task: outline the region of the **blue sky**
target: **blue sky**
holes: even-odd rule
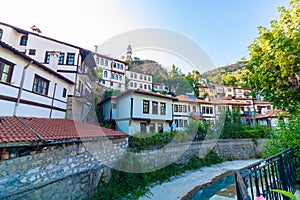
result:
[[[242,57],[248,57],[247,47],[258,34],[257,27],[261,25],[268,27],[271,20],[280,18],[276,8],[281,5],[288,6],[288,0],[191,0],[187,1],[179,0],[92,0],[85,1],[77,0],[53,0],[46,3],[44,1],[32,0],[22,1],[13,0],[0,3],[2,8],[0,15],[0,21],[8,23],[27,29],[33,25],[38,26],[42,31],[44,35],[68,42],[89,49],[93,49],[95,44],[100,44],[114,36],[124,32],[142,28],[160,28],[172,30],[182,34],[188,37],[198,44],[204,49],[216,66],[222,66],[236,62]],[[135,41],[131,41],[133,45]]]

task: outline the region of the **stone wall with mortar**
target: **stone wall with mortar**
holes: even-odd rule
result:
[[[101,174],[108,170],[105,166],[117,160],[126,150],[128,145],[127,138],[121,138],[117,139],[105,139],[95,140],[78,144],[79,143],[72,144],[68,146],[52,146],[49,152],[26,156],[0,162],[0,199],[75,199],[81,197],[85,197],[90,194],[99,181]]]
[[[224,159],[229,160],[251,159],[252,158],[261,157],[262,151],[265,141],[264,139],[230,139],[224,140],[220,139],[218,140],[208,140],[200,142],[192,143],[170,144],[158,150],[149,150],[143,151],[139,153],[135,153],[135,159],[139,160],[143,163],[145,170],[151,170],[155,168],[160,168],[166,166],[166,164],[174,162],[181,163],[187,162],[192,155],[196,155],[202,158],[210,151],[213,149],[218,155]]]

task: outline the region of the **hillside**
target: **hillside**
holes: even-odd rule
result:
[[[233,64],[227,65],[228,66],[219,67],[213,70],[210,70],[201,74],[203,79],[215,84],[221,84],[222,82],[222,78],[225,76],[234,76],[238,79],[237,80],[241,79],[241,77],[245,70],[244,69],[246,62],[247,61],[240,61]]]
[[[154,61],[148,60],[134,60],[136,61],[132,61],[131,66],[132,66],[131,71],[133,71],[141,73],[145,73],[153,76],[154,77],[158,75],[162,75],[165,78],[169,77],[168,76],[167,70],[161,66],[161,65]]]

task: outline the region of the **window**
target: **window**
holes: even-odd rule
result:
[[[143,122],[144,123],[140,123],[140,132],[142,133],[146,133],[147,132],[146,128],[147,124]]]
[[[149,83],[151,81],[151,77],[149,75],[148,79]]]
[[[29,55],[35,55],[36,54],[36,50],[34,49],[29,49]]]
[[[114,85],[112,81],[110,85],[113,86]]]
[[[0,60],[0,81],[8,83],[10,83],[12,75],[13,69],[13,64],[9,64],[4,62]]]
[[[44,63],[47,64],[51,63],[50,62],[50,53],[48,52],[46,52]]]
[[[183,112],[187,112],[187,106],[185,105],[183,105]]]
[[[143,113],[148,114],[149,114],[149,100],[143,100]]]
[[[119,80],[122,81],[122,77],[123,79],[122,75],[119,75]]]
[[[102,84],[105,85],[105,80],[102,80]]]
[[[133,78],[133,73],[130,73],[130,78]]]
[[[58,63],[59,65],[63,65],[64,63],[64,59],[65,53],[60,53],[59,60],[58,58]]]
[[[103,75],[106,79],[108,75],[108,72],[106,71],[104,71]]]
[[[112,109],[117,109],[117,103],[112,103]]]
[[[181,119],[179,119],[179,122],[178,127],[183,127],[183,120]]]
[[[67,89],[65,88],[63,88],[63,92],[62,97],[64,97],[65,98],[67,93]]]
[[[145,75],[144,78],[145,82],[147,79],[147,77]]]
[[[193,112],[196,112],[196,106],[193,106]]]
[[[182,105],[178,105],[178,112],[182,112]]]
[[[21,46],[26,46],[27,44],[28,36],[27,35],[23,35],[21,38],[20,43]]]
[[[0,30],[0,41],[2,38],[3,34],[3,30],[1,28]]]
[[[133,82],[130,82],[130,87],[133,87]]]
[[[207,107],[203,106],[202,109],[202,113],[205,114],[213,114],[213,107]]]
[[[115,77],[116,80],[120,79],[119,78],[118,74],[116,74]]]
[[[104,61],[101,57],[100,61],[100,65],[104,65]]]
[[[147,89],[147,85],[144,85],[144,89],[146,90]]]
[[[175,124],[177,128],[178,126],[178,119],[175,119]]]
[[[159,133],[163,133],[163,124],[161,123],[159,123],[157,124],[158,130]]]
[[[48,94],[49,82],[49,81],[37,75],[36,74],[34,80],[33,84],[33,88],[32,91],[35,92],[46,95]]]
[[[137,88],[137,83],[134,83],[134,88]]]
[[[187,127],[188,125],[188,121],[187,120],[183,120],[183,127]]]
[[[153,101],[152,104],[152,114],[158,114],[158,102]]]
[[[140,80],[144,79],[143,78],[142,74],[141,76],[140,74]]]
[[[65,64],[70,65],[74,65],[75,63],[75,53],[68,53],[67,56],[67,63]]]
[[[160,103],[161,113],[161,115],[166,115],[166,103]]]
[[[105,66],[108,66],[108,60],[105,60]]]
[[[151,132],[155,132],[155,123],[150,123],[149,126],[149,131]]]
[[[96,61],[96,63],[99,64],[99,58],[97,56]]]
[[[178,112],[178,105],[174,105],[174,112]]]
[[[140,85],[140,89],[143,89],[143,85],[141,83]]]
[[[112,72],[111,78],[114,79],[115,78],[115,74],[113,73]]]
[[[134,74],[134,78],[137,79],[137,74]]]
[[[148,90],[151,90],[151,85],[148,85]]]

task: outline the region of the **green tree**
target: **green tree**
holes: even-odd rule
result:
[[[237,80],[236,76],[232,75],[225,75],[222,79],[222,84],[224,85],[231,86],[235,86],[237,82]]]
[[[272,101],[279,109],[287,109],[294,113],[296,105],[299,103],[300,97],[300,16],[300,4],[299,0],[291,0],[289,8],[279,7],[280,17],[279,21],[275,20],[271,20],[271,28],[259,27],[259,33],[258,37],[254,39],[253,43],[249,46],[250,60],[246,67],[248,70],[246,77],[247,82],[255,91],[260,93],[267,98],[267,100]]]

